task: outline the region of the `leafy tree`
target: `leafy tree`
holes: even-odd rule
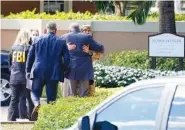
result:
[[[176,33],[175,19],[174,2],[175,1],[158,1],[159,13],[159,32],[162,33]],[[148,15],[149,13],[149,11],[152,6],[152,1],[137,1],[137,6],[135,10],[127,17],[130,18],[134,21],[135,24],[139,24],[140,25],[145,23]]]
[[[129,14],[128,18],[131,18],[135,24],[137,24],[141,25],[145,23],[148,15],[152,6],[154,1],[118,1],[110,0],[108,1],[95,1],[96,5],[98,11],[103,12],[103,13],[110,12],[114,13],[119,16],[124,16],[125,14],[125,10],[131,8],[129,7],[130,5],[132,10],[133,8],[133,12],[130,14]],[[159,29],[161,33],[168,32],[172,33],[176,33],[175,21],[174,2],[173,0],[171,1],[167,1],[157,0],[158,5],[159,9]]]
[[[152,1],[136,1],[137,8],[136,6],[135,10],[127,17],[130,18],[131,18],[135,24],[139,24],[140,25],[145,23],[151,7],[152,7]]]
[[[117,1],[111,0],[109,1],[95,1],[96,7],[99,12],[101,12],[105,13],[110,12],[114,13],[119,16],[123,16],[125,15],[125,11],[128,3],[128,1]]]

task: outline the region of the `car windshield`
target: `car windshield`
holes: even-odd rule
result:
[[[124,96],[119,99],[109,106],[99,113],[97,115],[96,122],[104,121],[108,121],[116,125],[120,127],[117,127],[121,130],[122,129],[124,130],[129,128],[129,130],[154,130],[155,126],[156,116],[158,109],[160,100],[162,96],[162,94],[164,87],[156,87],[152,88],[148,88],[135,91]]]

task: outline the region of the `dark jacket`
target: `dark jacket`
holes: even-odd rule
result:
[[[104,50],[104,46],[103,45],[98,43],[93,39],[91,35],[86,34],[78,32],[73,32],[66,34],[62,36],[62,39],[67,41],[66,42],[66,43],[70,42],[76,45],[76,49],[69,51],[70,57],[70,63],[69,68],[66,74],[65,75],[66,78],[76,80],[93,80],[94,78],[94,76],[92,62],[91,56],[87,53],[83,52],[83,45],[87,45],[89,44],[90,49],[94,51],[101,52],[105,51]]]
[[[29,46],[25,45],[14,44],[11,49],[9,57],[9,62],[11,74],[10,77],[10,84],[15,84],[13,85],[20,84],[26,84],[26,76],[25,78],[26,73],[25,69],[26,67],[26,63],[27,55],[29,48]]]
[[[49,80],[53,80],[64,81],[64,70],[68,68],[69,60],[69,53],[66,45],[64,40],[62,40],[53,33],[49,33],[42,36],[35,40],[29,51],[28,56],[26,67],[27,74],[28,73],[30,73],[30,78],[33,79]]]

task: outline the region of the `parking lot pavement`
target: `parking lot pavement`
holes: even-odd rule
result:
[[[1,106],[0,109],[0,121],[7,121],[8,110],[8,106]]]

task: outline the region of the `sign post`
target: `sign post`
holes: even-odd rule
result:
[[[154,69],[156,68],[156,57],[174,58],[179,58],[179,68],[177,69],[182,70],[183,68],[183,59],[185,55],[184,46],[185,48],[185,38],[182,36],[177,35],[169,33],[164,33],[160,34],[152,35],[148,36],[148,52],[150,57],[152,57],[152,63],[151,68]]]

